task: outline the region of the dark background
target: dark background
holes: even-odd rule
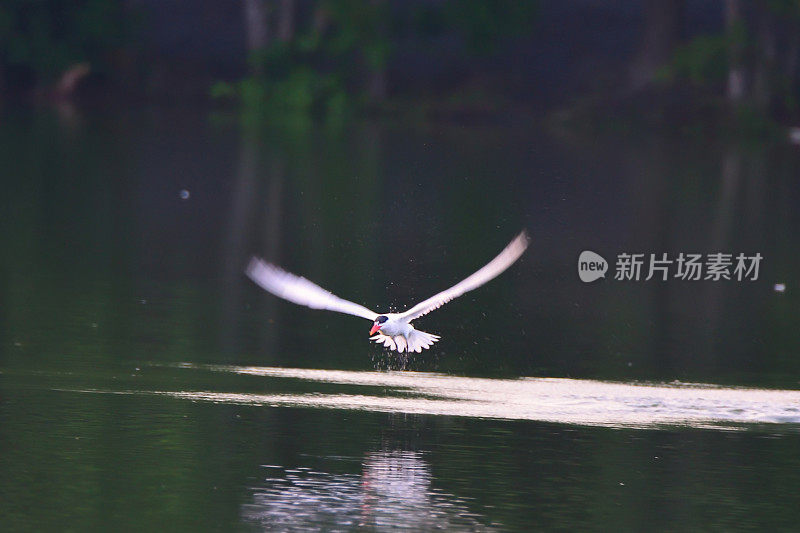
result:
[[[100,330],[117,349],[102,357],[363,367],[367,356],[393,366],[364,340],[360,322],[294,307],[260,292],[240,274],[250,255],[259,254],[371,308],[403,309],[464,277],[491,258],[523,226],[534,236],[523,262],[497,281],[418,323],[448,340],[411,367],[485,375],[530,375],[708,381],[796,387],[798,374],[795,282],[798,267],[796,149],[791,140],[797,82],[797,12],[793,3],[687,2],[389,2],[250,0],[242,2],[6,2],[0,9],[2,113],[0,155],[7,192],[3,199],[6,349],[9,360],[28,365],[36,356],[62,361],[64,342],[90,343],[75,357],[98,351]],[[615,281],[615,256],[622,253],[761,253],[764,258],[757,281]],[[608,278],[587,286],[576,279],[576,258],[585,248],[601,253],[612,263]],[[73,316],[88,324],[114,323],[114,327],[74,331]]]
[[[241,102],[248,109],[311,111],[323,116],[351,109],[400,114],[416,108],[424,116],[494,114],[518,115],[525,110],[551,114],[557,109],[575,118],[610,117],[686,129],[687,123],[760,130],[772,120],[787,124],[797,117],[799,10],[794,2],[613,1],[525,2],[437,1],[267,0],[182,2],[73,0],[33,2],[10,0],[0,10],[0,94],[26,99],[85,98],[92,100],[123,97],[177,103],[210,99]]]

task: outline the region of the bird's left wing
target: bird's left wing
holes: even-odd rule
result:
[[[456,285],[418,304],[399,316],[411,321],[436,309],[455,298],[477,288],[491,280],[511,266],[522,254],[526,249],[529,243],[527,232],[523,230],[520,234],[511,241],[495,258],[482,268]]]
[[[246,273],[254,282],[269,292],[288,301],[315,309],[330,310],[357,316],[373,321],[379,315],[360,305],[338,297],[308,280],[285,271],[274,265],[254,257],[247,266]]]

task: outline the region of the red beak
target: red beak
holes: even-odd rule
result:
[[[380,324],[374,324],[371,329],[369,333],[369,335],[373,335],[383,326]]]

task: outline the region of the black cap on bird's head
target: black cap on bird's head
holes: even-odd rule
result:
[[[384,315],[381,315],[376,318],[372,327],[369,334],[372,335],[376,333],[388,319],[388,317]]]

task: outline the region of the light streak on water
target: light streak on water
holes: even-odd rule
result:
[[[736,388],[697,384],[632,384],[557,378],[494,379],[461,377],[430,373],[406,372],[373,372],[242,366],[208,366],[183,363],[181,368],[259,376],[278,381],[297,380],[351,386],[365,386],[364,394],[328,392],[263,394],[205,391],[159,391],[154,393],[187,400],[250,405],[362,410],[381,412],[537,421],[580,425],[639,428],[674,426],[733,428],[746,424],[800,424],[800,391]],[[376,394],[374,387],[383,388]]]

